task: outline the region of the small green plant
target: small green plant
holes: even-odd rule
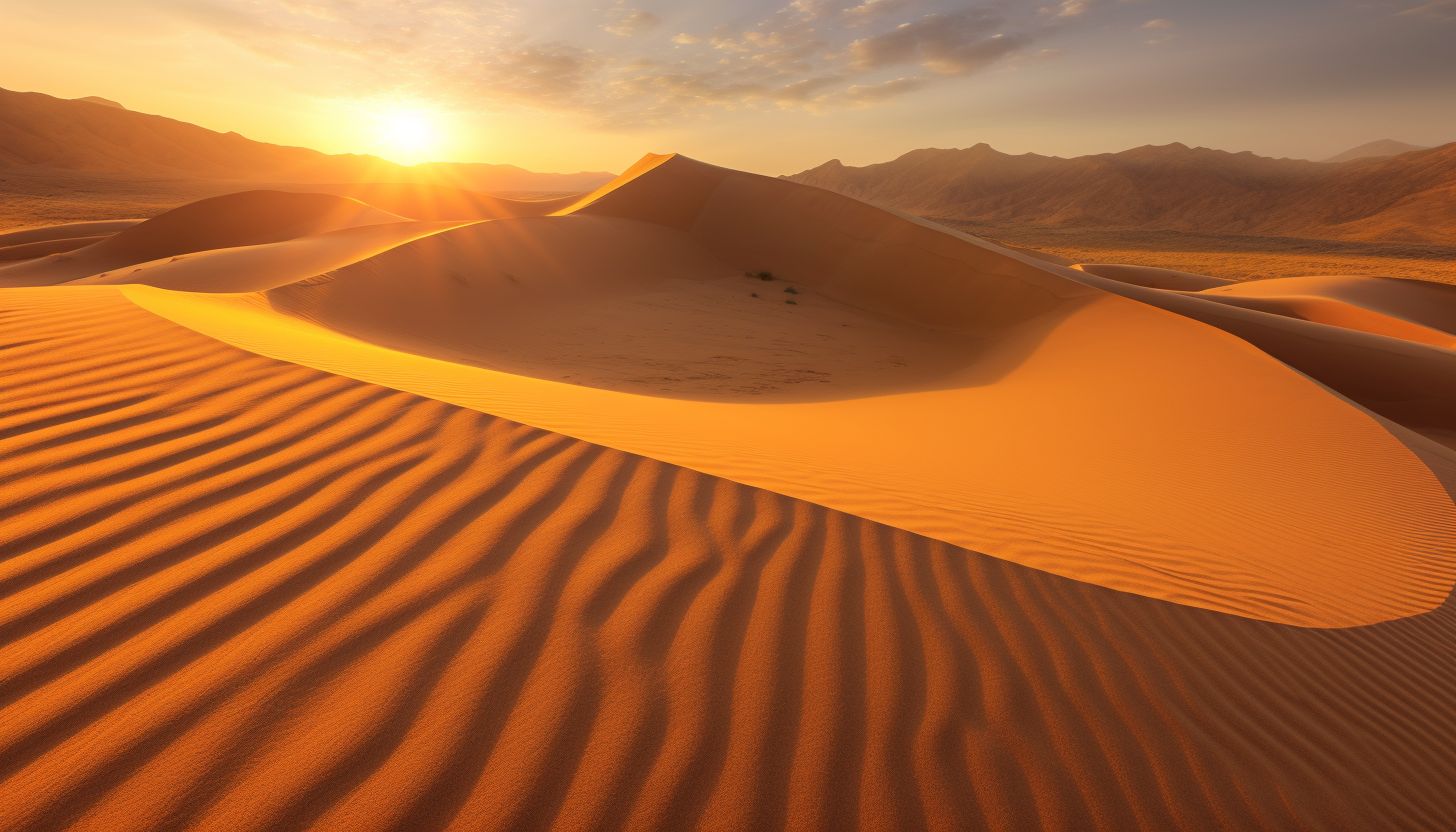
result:
[[[790,287],[786,287],[784,291],[791,294],[796,294],[800,293],[792,286],[788,286]]]

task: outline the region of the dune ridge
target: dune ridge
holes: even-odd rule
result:
[[[1375,336],[1094,278],[819,190],[672,157],[649,156],[621,178],[555,216],[502,219],[436,233],[313,279],[286,279],[254,295],[205,294],[239,287],[198,285],[192,293],[129,285],[126,296],[155,313],[254,352],[423,395],[803,499],[1069,577],[1207,608],[1306,626],[1363,625],[1432,609],[1446,597],[1456,576],[1456,506],[1422,457],[1373,416],[1243,341],[1155,306],[1193,304],[1203,319],[1232,330],[1253,323],[1273,351],[1311,350],[1294,326],[1314,327],[1349,350],[1385,355],[1355,338]],[[1456,352],[1389,338],[1405,352],[1391,356],[1416,370],[1380,376],[1378,395],[1403,378],[1411,386],[1456,368]],[[1401,423],[1439,417],[1441,404],[1399,400],[1371,409]],[[1138,304],[1117,296],[1134,290],[1158,296]],[[780,274],[764,282],[738,269]]]
[[[60,238],[0,247],[0,262],[27,260],[48,255],[67,252],[94,244],[106,239],[109,235],[98,235],[90,237]]]
[[[1449,705],[1456,618],[1450,599],[1427,614],[1351,629],[1302,629],[1192,608],[1070,580],[782,496],[439,402],[241,351],[141,311],[108,286],[4,291],[7,411],[0,424],[0,467],[28,487],[0,492],[10,554],[0,567],[0,820],[7,829],[365,830],[686,828],[903,829],[1442,829],[1456,818],[1456,722]]]
[[[194,202],[104,237],[100,241],[62,254],[0,266],[0,286],[44,285],[71,281],[164,258],[214,250],[266,244],[356,227],[400,222],[404,219],[355,200],[326,194],[306,194],[259,190],[230,194]]]
[[[1456,312],[1452,293],[1440,284],[1391,278],[1341,277],[1296,278],[1290,284],[1274,280],[1236,286],[1163,290],[1125,279],[1127,274],[1096,265],[1072,269],[1066,273],[1079,281],[1214,326],[1232,334],[1371,411],[1425,435],[1446,436],[1456,430],[1456,350],[1449,349],[1449,320]],[[1278,297],[1293,286],[1304,296]],[[1140,275],[1148,270],[1133,266]]]
[[[69,223],[0,233],[0,248],[25,244],[66,239],[76,239],[97,236],[109,236],[145,221],[141,219],[127,219]]]

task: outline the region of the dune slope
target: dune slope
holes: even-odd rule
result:
[[[314,188],[352,198],[400,216],[424,221],[455,220],[478,220],[547,215],[576,201],[578,194],[539,199],[511,199],[443,185],[408,183],[368,183],[355,185],[297,186],[301,189]]]
[[[1133,830],[1445,828],[1456,816],[1456,718],[1451,708],[1456,607],[1351,630],[1302,629],[1192,608],[1070,580],[775,494],[423,398],[243,352],[140,311],[110,286],[0,292],[7,369],[0,463],[11,487],[0,492],[8,543],[0,583],[0,825],[12,830],[186,830],[845,829]]]
[[[1273,621],[1310,626],[1351,626],[1425,612],[1445,600],[1456,577],[1456,506],[1423,459],[1375,417],[1246,342],[1186,317],[1079,282],[1098,280],[826,192],[673,157],[649,157],[622,178],[555,216],[499,220],[441,232],[326,274],[248,295],[212,295],[130,286],[126,296],[166,318],[262,354],[439,399],[794,497],[1102,586]],[[1320,326],[1163,291],[1101,281],[1233,319]],[[1411,385],[1450,369],[1451,351],[1397,340],[1426,376],[1408,374]]]
[[[0,233],[0,247],[6,247],[39,242],[81,238],[95,236],[108,236],[136,225],[144,221],[139,219],[101,221],[68,223],[38,228],[30,228]]]
[[[340,229],[397,222],[404,219],[355,200],[331,195],[259,190],[236,193],[193,202],[117,232],[96,243],[71,252],[0,267],[0,286],[51,285],[164,258],[223,248],[267,244]]]

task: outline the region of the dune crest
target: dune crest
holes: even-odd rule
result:
[[[618,180],[550,216],[503,219],[440,231],[320,275],[237,296],[126,287],[126,297],[161,316],[254,352],[423,395],[776,492],[1097,585],[1256,618],[1306,626],[1352,626],[1417,614],[1439,605],[1456,579],[1456,506],[1427,463],[1375,418],[1247,342],[1166,309],[1181,303],[1234,331],[1247,314],[1264,326],[1322,326],[1069,270],[818,189],[714,167],[678,156],[649,156]],[[1401,360],[1441,363],[1451,351],[1400,340],[1416,353]],[[1365,335],[1326,325],[1341,338]]]
[[[0,286],[53,285],[169,257],[205,251],[271,243],[353,227],[399,222],[405,219],[354,200],[331,195],[266,191],[246,191],[194,202],[122,230],[98,242],[63,254],[0,267]]]

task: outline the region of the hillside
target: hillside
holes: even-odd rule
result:
[[[233,132],[221,133],[174,119],[130,111],[113,102],[96,99],[65,100],[42,94],[0,90],[0,169],[37,168],[103,174],[149,175],[160,178],[242,180],[274,182],[419,182],[442,183],[479,191],[588,191],[613,178],[609,172],[537,173],[511,165],[439,163],[405,166],[371,156],[325,154],[315,150],[275,145],[251,140]]]
[[[1362,159],[1336,165],[1190,147],[1177,143],[1067,159],[1034,154],[1008,155],[983,144],[964,149],[925,149],[910,152],[891,162],[850,168],[835,160],[786,178],[927,217],[1010,227],[1084,228],[1130,228],[1198,233],[1296,237],[1448,245],[1456,217],[1456,143],[1385,158]]]

